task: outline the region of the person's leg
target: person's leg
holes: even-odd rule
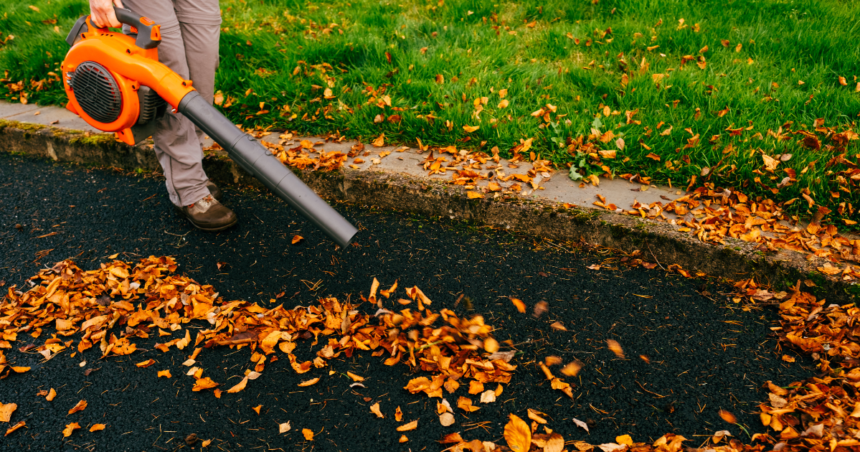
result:
[[[163,169],[171,201],[178,206],[188,206],[210,194],[206,184],[208,179],[203,170],[201,149],[194,124],[181,114],[166,112],[157,122],[153,137],[156,155]],[[158,47],[159,60],[185,79],[191,79],[181,27],[171,0],[124,0],[124,5],[141,15],[148,17],[161,26],[162,40]]]
[[[214,98],[215,74],[219,61],[219,48],[221,17],[218,0],[173,0],[175,12],[180,25],[190,77],[196,90],[207,102],[212,103]],[[202,143],[204,134],[201,130],[197,129],[198,136]]]

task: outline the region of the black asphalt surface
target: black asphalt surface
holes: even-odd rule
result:
[[[34,367],[30,372],[0,380],[0,403],[18,403],[12,424],[24,419],[28,426],[0,440],[1,451],[48,450],[156,451],[201,448],[184,442],[190,433],[212,441],[209,450],[356,451],[436,451],[448,447],[435,442],[448,433],[504,444],[501,434],[510,412],[525,418],[528,407],[548,414],[549,427],[569,440],[579,439],[594,444],[614,442],[617,435],[630,434],[635,441],[650,441],[672,431],[692,439],[687,445],[697,447],[708,434],[725,429],[747,441],[745,433],[718,417],[720,408],[734,413],[750,432],[762,431],[755,406],[768,396],[761,386],[770,379],[782,387],[814,374],[812,363],[800,357],[792,365],[781,360],[784,351],[768,333],[775,313],[766,311],[745,312],[723,295],[729,288],[656,270],[625,268],[614,255],[579,250],[571,252],[530,239],[453,222],[416,218],[403,213],[336,207],[363,228],[356,247],[341,250],[279,200],[256,192],[225,189],[225,202],[241,217],[239,226],[219,234],[197,231],[173,211],[161,180],[51,163],[0,152],[0,282],[21,286],[40,269],[68,257],[90,270],[116,252],[125,261],[148,255],[174,255],[182,272],[202,283],[213,284],[226,300],[245,299],[266,304],[280,292],[284,306],[309,305],[322,296],[357,299],[368,292],[374,276],[385,289],[397,279],[401,288],[417,285],[433,300],[432,308],[484,315],[500,342],[510,339],[521,353],[511,362],[520,366],[496,403],[483,405],[463,387],[446,397],[455,409],[456,425],[442,428],[434,411],[438,400],[408,393],[403,387],[420,373],[402,365],[390,368],[368,354],[333,360],[330,367],[297,376],[285,358],[267,365],[265,371],[242,392],[215,398],[211,391],[192,392],[193,378],[185,375],[188,350],[163,353],[152,348],[156,340],[134,340],[142,350],[126,357],[101,360],[97,347],[71,359],[68,352],[42,364],[40,356],[17,351],[28,343],[42,344],[50,331],[35,340],[23,334],[6,355],[13,364]],[[207,375],[229,389],[252,364],[248,350],[206,349],[197,359]],[[536,363],[550,354],[586,363],[578,377],[565,379],[574,385],[574,400],[551,388]],[[404,422],[419,419],[418,430],[404,433],[410,441],[400,444],[393,411],[400,406]],[[458,396],[468,396],[482,409],[467,416],[455,406]],[[618,340],[627,356],[623,361],[606,348],[606,339]],[[364,388],[350,388],[346,370],[365,376]],[[308,340],[295,349],[300,361],[314,356]],[[538,301],[546,301],[550,310],[537,319],[530,312]],[[508,296],[526,301],[528,314],[517,313]],[[65,440],[61,432],[72,421],[84,427]],[[71,415],[66,413],[82,398],[89,403],[84,411]],[[368,408],[378,401],[387,418],[378,420]],[[49,403],[36,392],[56,388],[57,398]],[[318,385],[300,389],[297,382],[321,376]],[[152,357],[158,363],[143,370],[133,364]],[[157,379],[157,370],[171,369],[172,379]],[[574,425],[573,417],[589,423],[590,433]],[[278,424],[289,421],[293,430],[279,435]],[[106,423],[105,431],[89,433],[89,425]],[[312,443],[303,439],[304,427],[316,433]],[[556,320],[563,322],[567,332],[549,328]],[[602,263],[614,269],[589,270],[585,267]],[[299,245],[290,245],[294,233],[306,238]],[[218,261],[230,265],[218,271]],[[262,404],[259,416],[251,409]],[[647,354],[650,365],[638,357]]]

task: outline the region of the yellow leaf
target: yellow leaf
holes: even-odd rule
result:
[[[170,372],[170,370],[162,370],[164,371],[160,371],[157,373],[157,377],[160,378],[164,377],[165,378],[172,378],[172,376]]]
[[[501,99],[503,99],[506,97],[508,90],[506,89],[501,89],[498,94]]]
[[[40,12],[40,9],[38,7],[31,5],[29,5],[29,8],[32,10],[36,12]]]
[[[46,400],[49,401],[53,401],[57,394],[56,391],[52,388],[51,388],[48,395],[46,396]]]
[[[464,131],[465,131],[468,133],[474,132],[478,130],[479,130],[480,126],[463,126]]]
[[[206,389],[217,387],[219,384],[215,382],[208,377],[204,378],[198,379],[192,389],[192,391],[197,392]]]
[[[226,391],[229,393],[237,393],[245,389],[247,383],[249,379],[246,375],[241,381],[231,388]]]
[[[383,132],[380,136],[373,140],[371,144],[375,147],[383,147],[385,144],[385,135]]]
[[[470,199],[475,199],[484,198],[484,195],[480,193],[472,191],[468,191],[467,193],[467,197]]]
[[[510,420],[504,429],[504,437],[510,449],[514,452],[528,452],[531,442],[531,431],[527,423],[517,416],[513,414],[509,415]]]
[[[617,436],[615,442],[619,444],[628,445],[626,446],[631,446],[633,445],[633,441],[631,436],[626,434],[625,435]]]
[[[7,430],[4,436],[7,436],[20,428],[25,426],[26,422],[24,421],[20,421],[13,426],[7,429]]]
[[[357,382],[360,382],[365,380],[365,378],[353,373],[348,371],[347,374],[350,378]]]
[[[89,430],[91,432],[101,431],[105,429],[107,425],[103,424],[93,424]]]
[[[503,109],[508,107],[509,105],[509,101],[506,99],[504,99],[499,102],[498,107],[499,109]]]
[[[201,442],[201,448],[205,448],[209,446],[211,444],[212,440],[210,439],[208,440],[204,440],[206,441]]]
[[[623,359],[624,358],[624,354],[622,349],[620,345],[617,341],[611,339],[606,341],[609,348],[619,359]]]
[[[553,432],[547,440],[543,450],[543,452],[562,452],[564,449],[564,440],[562,436],[558,433]]]

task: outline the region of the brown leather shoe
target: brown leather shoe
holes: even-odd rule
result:
[[[219,187],[211,181],[207,180],[206,186],[210,193],[214,198],[220,202],[222,199],[222,193]]]
[[[234,212],[222,204],[210,194],[197,202],[188,206],[177,208],[193,225],[199,229],[211,232],[222,231],[236,224],[238,219]]]

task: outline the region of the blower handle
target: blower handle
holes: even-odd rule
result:
[[[114,9],[117,18],[120,23],[126,24],[132,27],[132,33],[137,33],[135,45],[144,49],[152,49],[157,47],[161,41],[160,29],[160,25],[156,25],[151,19],[140,15],[128,9],[115,7]]]
[[[320,228],[334,241],[344,249],[349,245],[358,231],[353,225],[323,200],[294,174],[291,169],[281,163],[272,153],[253,138],[242,131],[199,95],[198,91],[191,91],[183,97],[176,109],[199,127],[225,150],[233,161],[260,181],[277,196],[285,201]]]
[[[128,25],[132,28],[131,32],[136,35],[135,45],[144,49],[154,49],[161,43],[160,25],[156,25],[152,20],[144,16],[141,16],[128,9],[114,7],[115,14],[119,22]],[[73,26],[65,41],[72,47],[83,34],[89,31],[90,25],[97,29],[96,25],[91,23],[89,14],[79,18]]]

